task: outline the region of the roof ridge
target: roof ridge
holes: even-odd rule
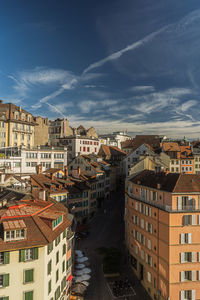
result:
[[[176,182],[176,183],[172,191],[172,194],[174,192],[178,184],[178,183],[180,180],[182,174],[180,173],[177,181]]]

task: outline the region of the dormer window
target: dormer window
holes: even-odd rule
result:
[[[21,240],[26,238],[26,226],[23,220],[17,220],[13,221],[7,221],[3,222],[4,234],[4,240],[6,241]]]
[[[60,224],[63,222],[63,215],[59,216],[56,220],[54,220],[52,224],[53,228],[53,230]]]

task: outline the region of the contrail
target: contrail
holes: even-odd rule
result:
[[[125,53],[129,51],[134,50],[144,45],[152,40],[161,33],[167,29],[171,26],[171,24],[164,27],[157,31],[151,33],[138,41],[133,43],[122,49],[110,55],[105,58],[90,65],[83,71],[83,75],[84,74],[93,69],[99,67],[103,66],[106,63],[110,61],[115,60],[119,58]]]

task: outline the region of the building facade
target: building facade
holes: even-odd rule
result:
[[[68,270],[67,258],[68,240],[67,236],[71,225],[71,217],[69,217],[67,209],[59,204],[48,201],[44,201],[37,199],[24,198],[19,201],[19,196],[14,197],[7,194],[6,198],[9,205],[9,210],[5,203],[5,197],[4,192],[0,195],[1,209],[1,216],[0,220],[2,229],[1,233],[0,248],[1,249],[0,256],[1,265],[0,278],[0,298],[8,300],[14,299],[35,300],[39,299],[43,300],[52,299],[54,300],[69,299],[69,295],[66,294],[66,289]]]
[[[144,171],[139,174],[129,179],[126,184],[125,207],[125,233],[126,245],[129,255],[131,265],[134,272],[140,280],[152,299],[169,300],[169,299],[184,300],[196,300],[200,298],[200,238],[198,233],[200,224],[200,176],[191,174],[156,173],[151,171]]]

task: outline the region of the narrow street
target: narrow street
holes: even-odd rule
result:
[[[110,293],[103,274],[101,261],[101,257],[97,254],[96,249],[103,246],[106,247],[114,247],[119,248],[123,250],[125,249],[124,240],[124,224],[123,220],[124,214],[124,194],[119,192],[112,194],[111,200],[106,200],[105,204],[106,214],[103,209],[100,209],[97,214],[94,218],[89,224],[89,231],[90,233],[88,237],[82,240],[76,241],[76,249],[82,250],[89,259],[90,263],[90,267],[92,270],[90,284],[88,288],[85,296],[85,300],[109,300],[114,299]],[[127,273],[133,283],[134,288],[136,291],[136,296],[127,298],[127,300],[148,300],[150,299],[133,274],[130,270],[128,266],[123,266],[123,270]],[[119,299],[125,299],[124,297]]]

